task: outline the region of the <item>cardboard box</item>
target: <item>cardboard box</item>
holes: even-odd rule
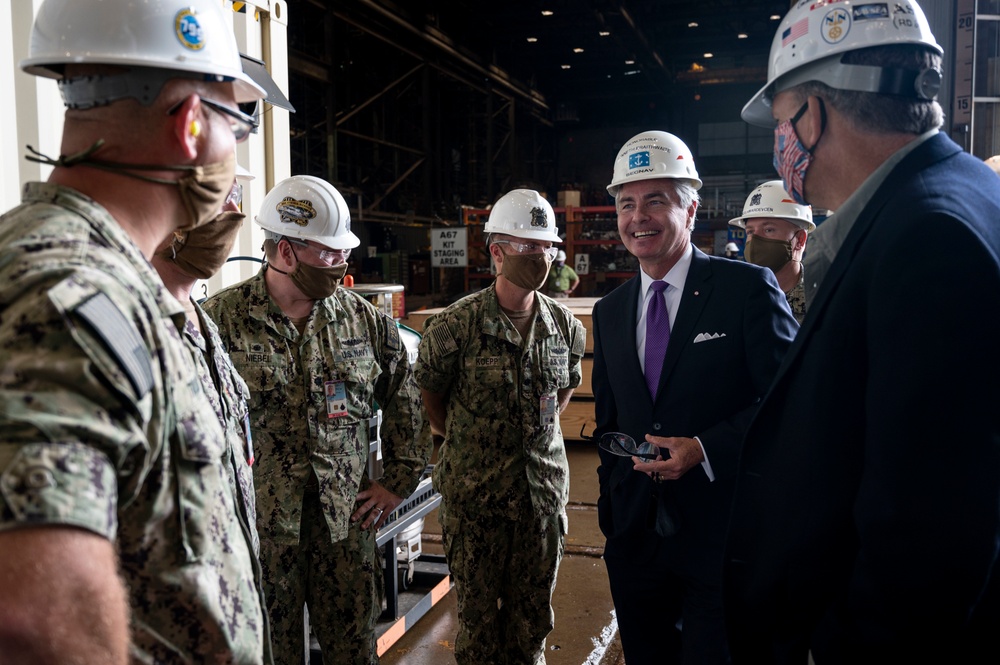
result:
[[[577,190],[566,190],[557,192],[557,207],[581,207],[581,192]]]

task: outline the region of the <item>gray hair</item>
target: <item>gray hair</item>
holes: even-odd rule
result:
[[[696,202],[700,204],[701,200],[699,191],[689,181],[682,179],[662,178],[669,181],[673,184],[674,190],[681,207],[687,209],[692,203]],[[616,207],[621,194],[622,189],[620,186],[614,196]]]
[[[943,109],[937,101],[885,94],[835,89],[819,81],[810,81],[788,89],[803,102],[810,96],[820,97],[840,114],[846,117],[855,129],[871,133],[898,133],[920,134],[943,126]],[[941,68],[941,56],[927,48],[908,45],[889,45],[861,49],[845,53],[841,62],[848,64],[916,70]]]

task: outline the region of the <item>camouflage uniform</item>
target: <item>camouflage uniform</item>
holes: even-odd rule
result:
[[[28,524],[64,525],[88,529],[115,542],[131,608],[131,659],[143,663],[262,663],[266,628],[253,573],[253,551],[238,518],[237,500],[230,485],[231,457],[221,425],[200,383],[194,359],[177,330],[185,322],[182,306],[170,296],[140,251],[103,208],[77,192],[51,184],[31,183],[25,189],[23,204],[0,219],[0,355],[4,362],[0,391],[0,530]]]
[[[251,421],[257,458],[258,529],[262,535],[261,554],[276,662],[300,663],[303,651],[303,603],[308,603],[311,622],[327,663],[377,663],[374,626],[382,608],[382,557],[375,544],[375,533],[348,522],[359,490],[368,487],[369,421],[381,404],[384,474],[380,481],[390,491],[405,498],[415,490],[431,453],[429,430],[422,417],[417,390],[396,324],[363,298],[343,289],[316,303],[302,335],[268,295],[263,270],[253,278],[215,294],[204,306],[219,326],[236,369],[249,385]],[[328,417],[328,382],[344,382],[347,416]]]
[[[554,626],[551,599],[567,526],[565,508],[568,497],[569,471],[558,415],[551,424],[542,424],[541,399],[555,399],[558,390],[581,384],[581,361],[585,348],[585,329],[567,308],[536,292],[536,316],[526,343],[500,309],[494,285],[459,301],[426,321],[415,374],[419,385],[430,392],[446,394],[446,431],[433,476],[434,486],[442,495],[440,515],[447,557],[458,595],[459,617],[456,657],[459,663],[544,663],[544,639]]]
[[[806,306],[804,284],[804,271],[800,273],[800,279],[793,289],[786,294],[786,298],[795,319],[801,325],[806,313]]]

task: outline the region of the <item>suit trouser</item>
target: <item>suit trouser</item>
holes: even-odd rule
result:
[[[276,665],[301,665],[304,651],[303,638],[304,604],[308,604],[310,625],[318,640],[325,664],[371,665],[378,662],[375,633],[375,625],[381,611],[384,584],[380,551],[376,548],[374,531],[360,529],[361,522],[351,525],[345,539],[332,543],[317,492],[307,492],[303,502],[299,544],[295,545],[275,545],[261,528],[261,559],[265,592],[271,624],[273,650]]]
[[[606,561],[609,578],[625,660],[628,665],[723,665],[729,662],[721,592],[721,579],[711,582],[689,576],[680,576],[662,567],[637,566],[626,559],[614,558]]]
[[[541,665],[545,664],[545,638],[555,625],[551,599],[564,547],[566,518],[564,513],[539,516],[530,511],[530,501],[524,501],[529,507],[518,521],[496,517],[466,517],[461,509],[443,505],[440,513],[444,546],[457,596],[459,629],[454,646],[457,664],[522,665],[526,664]]]

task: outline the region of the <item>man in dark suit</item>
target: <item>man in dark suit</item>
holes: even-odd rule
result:
[[[728,660],[722,611],[721,574],[723,544],[741,439],[759,398],[765,393],[797,327],[772,271],[745,263],[707,256],[691,244],[700,183],[688,146],[670,133],[655,131],[634,136],[620,151],[609,190],[616,198],[619,234],[628,251],[639,259],[641,273],[599,301],[593,310],[595,344],[593,377],[598,435],[618,431],[659,446],[665,461],[635,466],[633,459],[601,451],[599,517],[607,541],[605,556],[625,658],[629,665],[676,663],[722,664]]]
[[[877,13],[864,20],[865,31],[830,33],[842,11],[835,5],[813,16],[807,4],[792,9],[777,33],[799,24],[798,39],[774,38],[768,85],[743,109],[744,120],[777,124],[776,160],[788,191],[815,206],[837,211],[819,227],[835,253],[794,342],[748,431],[742,455],[725,562],[724,587],[731,652],[735,663],[806,663],[810,650],[815,663],[970,663],[994,660],[1000,623],[997,562],[1000,543],[1000,357],[994,348],[1000,336],[1000,187],[990,169],[939,132],[943,111],[935,100],[942,52],[915,2],[901,0],[887,17]]]

